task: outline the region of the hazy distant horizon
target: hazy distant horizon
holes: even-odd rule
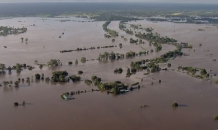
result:
[[[59,0],[0,0],[0,3],[29,3],[38,2],[36,3],[41,2],[112,2],[110,3],[117,2],[121,2],[136,3],[140,2],[141,4],[141,2],[146,3],[184,3],[185,5],[185,3],[189,4],[187,3],[194,4],[218,4],[218,1],[216,0],[182,0],[184,1],[178,0],[63,0],[65,1]]]
[[[0,6],[0,16],[33,16],[39,14],[48,14],[54,16],[54,15],[58,15],[66,13],[70,13],[80,11],[103,11],[101,10],[108,11],[134,11],[132,10],[139,11],[146,11],[144,10],[151,11],[176,11],[174,10],[181,11],[194,10],[196,11],[203,10],[212,11],[210,10],[217,11],[218,11],[218,4],[187,4],[167,3],[141,3],[133,2],[135,3],[125,2],[121,2],[117,3],[113,2],[108,3],[104,2],[100,2],[96,3],[92,2],[73,2],[69,3],[65,2],[48,2],[44,3],[40,2],[34,3],[29,2],[27,3],[1,3]]]

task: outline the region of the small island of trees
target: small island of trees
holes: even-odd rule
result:
[[[107,27],[111,22],[112,21],[108,21],[104,23],[102,27],[103,27],[104,31],[105,31],[110,34],[110,35],[114,37],[118,36],[118,33],[115,31],[107,28]],[[106,35],[104,36],[109,38],[111,36]]]
[[[15,27],[11,28],[13,27],[4,26],[0,26],[0,36],[5,36],[13,34],[18,34],[25,33],[27,30],[27,28],[23,28],[25,27],[21,28],[13,28]]]

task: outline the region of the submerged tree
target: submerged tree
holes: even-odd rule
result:
[[[76,58],[75,62],[76,66],[78,64],[78,60]]]
[[[19,87],[19,81],[15,81],[15,83],[14,81],[15,87]]]
[[[85,63],[86,62],[86,58],[84,57],[82,57],[81,60],[82,63]]]
[[[21,39],[22,43],[24,39],[22,36]]]
[[[40,74],[35,74],[35,78],[36,80],[40,80],[41,78]]]
[[[6,66],[5,68],[5,64],[0,64],[0,74],[5,72]]]
[[[25,41],[28,42],[28,38],[26,38]]]
[[[178,107],[178,103],[175,102],[171,105],[174,107]]]
[[[207,73],[208,72],[204,69],[201,69],[201,72],[200,72],[202,76],[206,75]]]
[[[122,43],[119,44],[120,50],[122,47]]]
[[[68,65],[72,65],[74,63],[70,61],[69,60]]]
[[[47,61],[47,65],[50,66],[58,66],[63,64],[61,63],[60,60],[55,59],[51,59],[48,63]]]
[[[16,72],[19,73],[21,72],[21,68],[22,66],[21,65],[17,63],[16,66]]]
[[[130,77],[131,75],[129,67],[127,70],[126,77]]]
[[[217,121],[218,121],[218,116],[213,116],[213,119]]]
[[[15,102],[14,105],[16,107],[19,105],[18,102]]]

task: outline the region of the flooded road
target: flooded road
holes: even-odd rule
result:
[[[123,40],[120,36],[128,38],[136,38],[119,30],[119,21],[114,21],[107,27],[119,32],[120,37],[116,37],[114,44],[111,40],[104,37],[105,32],[102,28],[103,22],[76,22],[84,19],[72,18],[69,19],[74,21],[60,22],[61,18],[56,18],[52,19],[48,18],[15,18],[11,19],[0,20],[1,26],[28,27],[27,33],[18,35],[12,35],[4,37],[0,37],[0,62],[11,66],[17,63],[26,63],[33,66],[36,59],[41,63],[45,63],[52,59],[60,59],[64,65],[53,69],[45,67],[41,70],[37,67],[33,71],[25,70],[18,74],[14,71],[9,75],[0,76],[0,83],[5,80],[15,80],[32,76],[36,73],[44,73],[46,77],[51,76],[52,71],[59,70],[66,70],[70,75],[75,74],[81,69],[85,74],[81,75],[82,80],[89,79],[93,75],[101,77],[103,82],[119,80],[130,85],[135,82],[140,82],[140,78],[145,79],[139,84],[143,87],[123,95],[116,96],[102,92],[89,92],[74,96],[76,100],[65,101],[60,98],[61,93],[82,90],[86,90],[97,89],[93,86],[88,86],[82,81],[77,83],[53,84],[43,81],[30,83],[30,87],[25,83],[21,83],[19,88],[9,87],[0,87],[0,118],[1,122],[0,129],[5,130],[32,130],[47,129],[58,130],[62,129],[66,130],[75,129],[79,130],[94,129],[99,130],[104,129],[109,130],[113,129],[118,130],[124,129],[129,130],[167,130],[171,129],[182,130],[213,130],[218,129],[217,122],[212,119],[213,115],[218,115],[218,86],[211,81],[206,81],[193,78],[176,71],[164,71],[146,76],[146,71],[139,72],[129,78],[125,78],[127,68],[132,61],[155,58],[169,51],[176,49],[174,46],[167,45],[163,45],[163,49],[159,52],[151,53],[145,56],[140,56],[130,59],[102,62],[96,61],[88,61],[85,63],[74,64],[75,60],[85,56],[88,59],[97,59],[100,53],[109,52],[120,53],[124,54],[131,50],[136,52],[143,51],[141,47]],[[196,25],[167,23],[153,23],[145,21],[131,22],[134,23],[139,23],[144,27],[153,27],[155,32],[159,33],[163,36],[168,36],[176,39],[180,42],[188,42],[193,45],[193,50],[185,49],[183,51],[190,55],[177,58],[169,61],[174,69],[178,64],[182,65],[206,68],[218,73],[217,63],[211,60],[217,57],[217,51],[218,45],[216,42],[218,29],[213,26],[205,25]],[[123,48],[115,47],[116,48],[98,49],[78,52],[60,53],[61,50],[66,50],[87,47],[85,48],[110,45],[119,45],[119,43],[123,43]],[[22,101],[27,101],[25,106],[14,107],[12,103],[17,102],[22,103]],[[122,74],[114,74],[113,70],[120,67],[124,70]],[[179,103],[179,107],[175,109],[171,104],[175,101]],[[20,41],[21,36],[30,40],[26,43]],[[147,44],[142,45],[147,50],[154,49]],[[199,32],[198,28],[205,28],[205,32]],[[207,57],[208,53],[213,53],[213,57]],[[69,66],[67,61],[72,61],[73,65]],[[147,108],[140,108],[141,105],[147,105]],[[157,83],[159,79],[163,80],[161,84]],[[202,43],[202,47],[199,47],[199,43]],[[7,49],[2,47],[7,45]],[[29,26],[34,24],[37,26]],[[150,84],[154,81],[154,85]],[[203,50],[210,50],[209,52]]]

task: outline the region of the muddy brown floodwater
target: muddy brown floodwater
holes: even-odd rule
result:
[[[32,76],[36,73],[44,73],[46,77],[51,76],[52,71],[59,70],[65,70],[72,74],[77,74],[77,70],[83,70],[82,80],[89,79],[93,74],[101,77],[103,81],[114,81],[119,80],[129,84],[140,81],[139,77],[145,80],[140,83],[141,89],[122,95],[116,96],[100,92],[90,92],[85,94],[75,95],[75,100],[65,101],[60,98],[61,93],[79,90],[91,90],[95,86],[88,86],[81,81],[78,83],[54,84],[43,82],[32,83],[28,86],[26,83],[21,83],[19,88],[9,87],[0,87],[0,130],[61,130],[59,129],[69,130],[73,129],[80,130],[109,130],[113,129],[118,130],[185,130],[213,130],[218,129],[218,122],[213,120],[213,115],[218,115],[218,86],[212,81],[208,81],[196,79],[176,71],[164,71],[146,76],[141,71],[130,78],[125,78],[126,70],[132,61],[155,58],[167,52],[175,49],[175,46],[163,45],[163,50],[145,56],[141,56],[131,59],[120,60],[100,63],[97,61],[90,61],[71,66],[67,65],[68,61],[74,61],[84,56],[88,59],[96,59],[100,53],[108,52],[125,53],[130,50],[138,52],[144,50],[138,45],[133,45],[119,37],[123,35],[127,39],[136,37],[127,34],[119,29],[119,21],[113,21],[108,27],[119,32],[119,36],[114,39],[116,40],[113,44],[110,39],[104,38],[104,31],[102,27],[103,22],[77,22],[73,21],[59,22],[64,19],[79,20],[84,19],[72,18],[13,18],[0,20],[0,26],[28,27],[27,33],[18,35],[11,35],[4,37],[0,37],[0,62],[11,66],[17,63],[26,63],[34,66],[34,61],[37,60],[41,63],[45,63],[51,59],[59,59],[63,62],[63,66],[52,69],[45,67],[41,70],[37,67],[31,71],[25,70],[18,74],[13,71],[11,75],[7,74],[0,77],[0,83],[5,80],[15,80],[18,78],[24,78]],[[155,23],[144,21],[130,22],[136,24],[140,24],[144,27],[153,27],[155,32],[159,33],[163,36],[168,36],[176,39],[180,42],[188,42],[193,45],[193,49],[185,49],[182,51],[190,55],[177,58],[169,61],[174,68],[179,65],[207,68],[207,70],[211,69],[214,73],[218,72],[217,63],[211,60],[217,59],[218,54],[217,50],[218,46],[217,40],[218,30],[215,26],[207,25],[181,24],[177,24],[165,22]],[[119,43],[123,43],[123,48],[119,50],[119,47],[106,49],[90,50],[78,52],[60,53],[59,51],[64,50],[75,49],[79,47],[86,47],[112,45],[119,45]],[[113,69],[121,67],[125,70],[122,75],[113,74]],[[25,106],[14,107],[12,103],[17,102],[27,101]],[[172,108],[172,103],[176,101],[180,105],[177,109]],[[142,47],[149,51],[152,47],[147,44],[143,44]],[[20,37],[29,38],[27,43],[21,42]],[[142,110],[140,106],[145,104],[150,106]],[[161,84],[157,83],[159,79],[163,80]],[[203,29],[206,31],[198,31],[198,29]],[[198,47],[201,42],[203,47]],[[214,56],[207,56],[212,53]],[[151,82],[155,83],[152,87]],[[2,47],[7,45],[7,48]],[[30,26],[33,24],[37,26]]]

